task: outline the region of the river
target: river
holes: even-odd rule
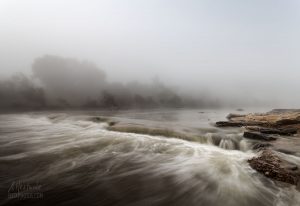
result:
[[[127,111],[113,112],[97,111],[57,112],[37,112],[0,115],[0,205],[130,205],[134,206],[145,205],[163,205],[248,206],[271,206],[300,205],[300,192],[293,186],[276,183],[253,170],[246,161],[257,154],[250,149],[254,142],[242,138],[242,129],[223,129],[215,128],[213,122],[224,119],[231,110],[153,110],[151,111]],[[197,135],[196,141],[188,141],[183,139],[145,134],[126,133],[108,130],[108,122],[95,122],[90,119],[97,116],[105,117],[124,124],[139,125],[146,127],[161,127],[175,130],[179,132]],[[284,154],[288,158],[300,163],[300,157]]]

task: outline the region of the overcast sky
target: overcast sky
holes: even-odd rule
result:
[[[162,80],[185,89],[196,91],[210,90],[225,96],[238,96],[243,97],[247,95],[257,99],[270,98],[278,100],[278,96],[288,98],[285,105],[300,106],[300,96],[297,91],[300,86],[300,0],[105,0],[0,0],[0,75],[6,76],[19,71],[29,73],[34,59],[45,54],[50,54],[93,61],[101,68],[106,71],[108,78],[117,81],[126,81],[135,80],[148,81],[157,75]]]

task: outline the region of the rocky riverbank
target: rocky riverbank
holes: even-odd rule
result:
[[[280,157],[276,154],[275,150],[288,154],[292,154],[297,153],[288,147],[279,150],[280,140],[277,145],[277,139],[285,139],[285,142],[289,142],[284,146],[290,145],[291,148],[294,140],[300,138],[300,110],[292,110],[279,109],[264,113],[258,113],[242,115],[238,114],[229,114],[227,117],[228,121],[215,122],[217,127],[243,127],[245,130],[243,136],[245,138],[257,141],[257,142],[252,149],[258,152],[258,156],[248,160],[251,167],[267,177],[277,181],[279,181],[291,184],[300,186],[300,166]]]

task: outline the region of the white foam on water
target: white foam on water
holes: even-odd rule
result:
[[[120,185],[122,181],[128,181],[128,188],[139,189],[141,198],[152,198],[157,202],[163,202],[173,198],[191,205],[205,204],[210,205],[300,205],[299,193],[292,185],[286,188],[279,187],[270,180],[257,173],[248,165],[247,160],[255,155],[250,151],[246,152],[247,143],[242,141],[238,144],[242,151],[235,150],[235,144],[230,136],[220,139],[219,147],[214,146],[212,136],[207,134],[207,144],[201,144],[173,138],[109,131],[105,129],[105,123],[100,124],[82,119],[75,119],[70,115],[58,115],[57,119],[53,117],[29,115],[4,115],[0,117],[1,147],[5,149],[9,148],[16,153],[1,154],[0,161],[10,161],[32,159],[39,162],[39,158],[45,158],[46,163],[28,173],[31,180],[36,179],[44,180],[56,177],[65,184],[75,186],[84,178],[89,184],[94,185],[94,190],[102,190],[101,184],[109,184],[104,187],[111,191],[124,187]],[[126,190],[119,189],[125,196],[121,196],[126,203],[126,194]],[[172,188],[166,188],[165,185],[171,185]],[[137,181],[144,184],[137,184]],[[293,157],[297,161],[297,157]]]

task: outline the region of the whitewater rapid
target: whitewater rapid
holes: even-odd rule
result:
[[[280,186],[255,171],[248,165],[247,160],[255,155],[251,150],[227,150],[231,143],[228,139],[222,139],[219,145],[210,144],[212,136],[210,133],[206,134],[207,144],[203,144],[172,138],[129,133],[122,133],[107,130],[107,123],[97,123],[89,120],[88,115],[60,114],[52,115],[40,113],[41,114],[8,114],[0,116],[0,154],[1,194],[0,205],[16,204],[45,205],[185,205],[213,205],[220,206],[263,205],[267,206],[300,205],[300,193],[292,186],[284,185]],[[41,184],[43,198],[36,200],[21,200],[7,198],[7,190],[14,181]]]

